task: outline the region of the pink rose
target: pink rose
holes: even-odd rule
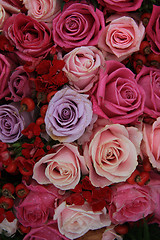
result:
[[[49,154],[41,158],[35,165],[33,171],[33,179],[34,179],[40,184],[47,184],[51,183],[55,185],[56,187],[61,189],[64,190],[68,190],[75,187],[79,182],[80,180],[81,174],[81,170],[83,174],[87,174],[87,169],[85,165],[85,161],[83,156],[81,156],[78,150],[78,146],[71,144],[65,143],[62,145],[63,144],[58,145],[54,145],[53,148],[55,153]]]
[[[111,184],[121,182],[126,180],[131,174],[135,169],[138,164],[137,160],[137,156],[139,152],[140,148],[140,144],[142,139],[142,135],[137,128],[132,127],[126,128],[122,125],[116,124],[101,126],[98,123],[95,127],[95,130],[93,134],[89,143],[85,144],[84,149],[84,155],[87,165],[89,169],[89,177],[92,184],[97,187],[104,187]]]
[[[102,51],[106,60],[113,60],[122,61],[133,53],[139,50],[140,45],[142,40],[143,40],[145,33],[145,28],[142,23],[137,21],[132,18],[127,16],[115,15],[111,15],[106,21],[107,25],[100,35],[98,42],[98,46]]]
[[[21,10],[23,6],[23,2],[19,0],[0,0],[0,4],[5,8],[6,11],[7,9],[7,13],[8,12],[12,14],[12,13],[16,13],[20,12],[20,8]]]
[[[40,185],[36,185],[35,183],[32,183],[28,188],[30,191],[26,198],[23,199],[15,205],[16,216],[19,222],[23,225],[27,227],[29,226],[32,227],[39,227],[46,223],[48,221],[52,220],[53,218],[54,210],[54,206],[55,202],[60,196],[58,193],[58,189],[53,186],[44,187]]]
[[[144,146],[142,149],[143,150],[143,154],[148,156],[149,158],[149,160],[154,168],[158,168],[156,169],[160,170],[160,160],[159,162],[160,156],[160,148],[159,144],[160,130],[160,116],[152,125],[148,124],[144,124],[143,130],[143,134]]]
[[[143,1],[143,0],[116,0],[117,1],[113,0],[98,0],[99,4],[100,4],[106,8],[108,10],[113,10],[117,12],[126,12],[135,11],[140,8]]]
[[[104,232],[102,236],[102,239],[100,240],[116,240],[114,239],[119,240],[123,240],[122,236],[118,235],[114,229],[115,225],[112,225],[108,227],[107,228]]]
[[[49,52],[51,47],[53,44],[51,37],[51,33],[49,28],[48,28],[46,24],[38,22],[29,16],[27,16],[21,13],[17,14],[14,14],[10,17],[6,21],[3,29],[6,36],[10,41],[16,48],[17,49],[16,54],[24,61],[35,61],[35,58],[42,58],[46,56]]]
[[[160,6],[153,5],[153,9],[152,12],[151,17],[148,24],[146,28],[146,33],[148,41],[150,42],[152,51],[157,54],[160,54],[160,37],[159,39],[160,26],[159,21],[160,23]]]
[[[57,224],[55,222],[51,222],[51,223],[44,224],[43,226],[35,228],[32,228],[28,234],[26,236],[25,234],[24,240],[52,240],[50,239],[57,240],[68,240],[68,238],[67,238],[60,233],[58,229]]]
[[[135,76],[131,70],[127,68],[122,64],[116,61],[106,61],[106,67],[104,71],[103,67],[100,71],[99,81],[96,88],[91,97],[93,105],[93,112],[103,118],[110,119],[113,123],[117,123],[126,124],[136,122],[139,116],[143,114],[144,107],[145,95],[144,91],[141,86],[138,85],[135,79]]]
[[[10,77],[10,80],[8,82],[8,86],[11,94],[11,98],[6,98],[13,100],[15,102],[21,101],[22,98],[26,97],[30,97],[31,95],[31,84],[29,80],[30,76],[29,73],[24,70],[23,66],[20,66],[16,68]]]
[[[65,65],[63,69],[69,81],[70,86],[79,92],[86,92],[90,90],[95,82],[98,81],[99,73],[100,66],[103,66],[105,62],[102,53],[96,47],[92,46],[84,46],[76,48],[64,56],[63,59],[65,61]]]
[[[155,204],[151,197],[149,187],[145,186],[142,187],[137,184],[133,184],[121,183],[123,184],[118,184],[113,187],[112,189],[113,191],[111,200],[111,204],[109,208],[109,214],[111,218],[111,221],[115,224],[123,224],[124,222],[133,221],[133,222],[137,221],[142,218],[146,217],[147,215],[152,213],[154,209],[154,204]]]
[[[55,212],[54,219],[57,220],[58,224],[59,231],[64,235],[70,239],[74,239],[84,235],[84,234],[90,230],[93,230],[101,228],[105,226],[109,226],[111,223],[106,208],[104,208],[100,211],[94,212],[92,211],[90,206],[86,203],[85,204],[81,206],[75,205],[68,205],[67,206],[65,202],[62,202],[55,210]]]
[[[63,11],[56,16],[53,20],[53,38],[55,43],[62,48],[69,51],[70,50],[76,47],[78,47],[86,45],[95,45],[98,43],[98,39],[101,33],[105,26],[103,13],[98,9],[95,10],[93,5],[88,4],[84,3],[80,3],[76,2],[77,3],[70,3],[65,5],[67,6],[64,6]]]
[[[148,67],[144,66],[136,77],[137,82],[144,90],[147,96],[145,100],[144,111],[146,114],[153,118],[158,118],[156,117],[160,116],[160,69],[157,69],[153,67]]]
[[[62,0],[41,0],[23,0],[23,3],[28,11],[28,15],[40,22],[42,21],[46,23],[51,23],[53,19],[61,9]]]
[[[8,87],[8,83],[10,75],[12,68],[9,60],[4,55],[0,54],[0,99],[2,99],[2,98],[7,96],[8,94],[9,96],[10,91]]]
[[[3,28],[4,23],[9,16],[10,16],[5,10],[3,6],[3,5],[0,4],[0,30],[4,29]]]

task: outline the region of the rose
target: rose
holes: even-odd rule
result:
[[[114,229],[115,225],[112,225],[108,227],[107,228],[104,232],[102,236],[102,239],[100,240],[116,240],[114,239],[119,240],[123,240],[123,239],[119,234],[118,235]]]
[[[51,138],[55,140],[59,140],[61,142],[72,142],[82,136],[85,131],[85,129],[90,123],[92,119],[92,106],[91,102],[87,99],[87,95],[77,93],[77,92],[67,87],[63,89],[58,91],[52,98],[49,103],[47,111],[45,116],[45,120],[46,130],[48,134]]]
[[[160,27],[159,23],[160,19],[160,6],[153,5],[153,8],[151,16],[148,24],[146,28],[146,33],[148,41],[150,42],[152,51],[157,54],[160,54],[160,42],[159,35]]]
[[[63,201],[55,210],[55,212],[54,219],[57,220],[58,224],[59,231],[64,235],[70,239],[74,239],[79,237],[83,235],[90,230],[93,230],[101,228],[105,226],[109,226],[111,223],[107,213],[106,208],[104,208],[100,211],[94,212],[92,211],[90,206],[86,203],[85,204],[81,206],[75,205],[66,205]]]
[[[53,20],[53,39],[56,44],[62,48],[69,51],[70,50],[76,47],[78,47],[86,45],[96,45],[98,41],[98,39],[101,33],[105,26],[103,13],[98,9],[94,10],[94,6],[87,4],[83,3],[79,3],[75,2],[77,3],[66,4],[62,12],[57,15]]]
[[[32,228],[28,234],[26,236],[25,234],[24,240],[47,240],[51,239],[58,240],[68,240],[68,238],[67,238],[60,233],[57,227],[57,224],[54,222],[52,222],[48,224],[44,224],[43,226],[36,228]]]
[[[99,4],[100,4],[105,7],[106,7],[107,11],[109,8],[109,10],[113,10],[117,12],[126,12],[135,11],[140,8],[143,0],[132,0],[134,1],[128,0],[122,0],[124,1],[118,0],[119,1],[111,0],[98,0]]]
[[[9,81],[8,82],[8,87],[11,93],[11,100],[13,100],[15,102],[21,101],[22,98],[26,97],[30,97],[31,93],[31,88],[29,80],[30,76],[24,69],[23,66],[20,66],[16,68],[10,77]]]
[[[5,21],[9,16],[9,14],[5,11],[4,7],[0,4],[0,30],[4,29],[3,28],[4,23]]]
[[[20,114],[19,112],[20,106],[19,104],[6,104],[0,106],[0,141],[7,143],[12,143],[17,141],[22,135],[21,131],[26,127],[33,121],[34,121],[33,116],[33,112],[29,112],[31,113],[25,111]]]
[[[160,116],[152,125],[148,124],[144,124],[143,131],[143,136],[144,134],[143,141],[144,139],[143,145],[143,149],[142,147],[143,154],[149,157],[149,160],[154,168],[158,168],[156,169],[160,170],[160,160],[159,162],[160,157],[160,153],[159,140],[158,141],[160,134]]]
[[[109,213],[111,220],[114,224],[123,224],[124,222],[133,221],[133,222],[137,221],[142,218],[146,217],[147,215],[152,213],[154,209],[154,204],[155,204],[150,195],[150,189],[146,186],[142,186],[142,187],[137,184],[133,184],[121,183],[123,184],[114,185],[116,186],[112,188],[112,193],[111,204],[109,208]]]
[[[92,184],[97,187],[104,187],[111,184],[120,182],[124,181],[129,178],[132,173],[135,169],[138,164],[137,160],[137,156],[139,152],[141,140],[142,140],[142,133],[138,131],[135,127],[130,127],[126,128],[122,125],[118,124],[114,124],[110,125],[100,126],[100,122],[99,124],[95,125],[95,131],[94,131],[90,141],[84,145],[84,156],[87,165],[89,169],[89,177]],[[135,137],[136,143],[134,140]]]
[[[28,11],[28,15],[37,20],[38,21],[42,21],[47,23],[51,23],[53,19],[57,14],[60,11],[62,2],[61,0],[54,0],[56,1],[50,0],[30,0],[23,0],[23,3]]]
[[[42,58],[46,56],[50,50],[50,49],[53,44],[51,38],[51,34],[50,30],[47,26],[46,24],[38,22],[29,16],[27,16],[21,13],[17,14],[14,14],[10,17],[7,20],[4,25],[3,29],[6,36],[17,49],[16,53],[22,60],[27,61],[35,61],[35,58]]]
[[[137,121],[138,117],[143,113],[144,108],[145,94],[143,89],[136,83],[135,76],[131,70],[127,68],[122,64],[116,61],[106,61],[106,68],[100,70],[99,83],[98,81],[97,87],[93,93],[92,98],[93,108],[93,112],[98,115],[102,117],[107,119],[109,118],[113,123],[117,123],[126,124]]]
[[[16,0],[0,0],[0,4],[5,8],[6,11],[7,9],[7,12],[12,13],[16,13],[20,12],[20,9],[22,9],[23,5],[22,1]]]
[[[143,67],[140,72],[136,77],[137,82],[144,90],[147,96],[145,100],[144,111],[146,114],[153,118],[158,118],[156,117],[160,116],[160,70],[152,67],[148,67],[144,66]]]
[[[145,33],[145,28],[142,23],[137,21],[132,18],[127,16],[115,15],[111,15],[106,21],[107,25],[100,35],[98,42],[98,47],[101,49],[106,60],[113,60],[122,61],[133,53],[139,50],[142,39],[143,40]]]
[[[15,210],[16,216],[19,222],[23,225],[27,227],[29,226],[32,227],[39,227],[46,223],[48,221],[50,222],[53,218],[54,210],[54,206],[55,202],[60,196],[58,193],[58,189],[53,186],[44,187],[33,182],[28,186],[27,187],[30,191],[26,197],[15,204]]]
[[[8,83],[10,75],[12,68],[10,63],[8,59],[8,58],[1,54],[0,55],[0,99],[1,99],[6,96],[9,95],[9,91],[10,92],[8,87]]]
[[[82,170],[82,174],[87,174],[87,169],[85,165],[85,161],[83,156],[81,156],[76,145],[66,143],[62,145],[57,145],[53,146],[54,152],[56,153],[49,154],[41,158],[35,165],[33,171],[33,179],[34,179],[40,184],[48,184],[52,183],[53,184],[58,188],[62,189],[63,190],[68,190],[73,188],[79,183],[81,175]]]
[[[73,88],[79,92],[86,92],[90,90],[95,82],[98,81],[98,77],[100,66],[104,66],[104,58],[101,52],[97,48],[93,46],[88,46],[86,47],[84,46],[76,48],[64,56],[63,59],[65,61],[65,65],[63,69],[64,73],[65,72],[71,86]]]
[[[5,236],[10,237],[14,234],[15,234],[18,228],[18,223],[17,219],[12,220],[14,221],[9,221],[5,218],[0,224],[0,234],[2,234],[2,232]]]

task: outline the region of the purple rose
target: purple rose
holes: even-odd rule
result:
[[[45,117],[46,130],[48,134],[51,138],[55,140],[59,140],[61,142],[71,142],[78,139],[84,133],[86,128],[90,123],[92,119],[92,106],[91,102],[87,99],[87,95],[78,93],[75,91],[67,87],[57,92],[52,98],[49,103],[49,104]]]
[[[11,65],[9,61],[4,55],[0,54],[0,99],[3,99],[1,98],[8,96],[10,92],[8,86],[8,82],[10,75],[11,69]]]
[[[137,79],[137,83],[143,88],[147,96],[145,100],[144,113],[145,113],[151,117],[154,118],[156,118],[160,116],[160,69],[157,69],[153,67],[149,67],[143,66],[142,70],[140,72],[137,76],[136,79]]]
[[[135,11],[140,8],[143,1],[143,0],[116,0],[117,1],[113,0],[98,0],[99,4],[100,4],[105,7],[106,7],[107,10],[113,10],[117,12],[124,12]]]
[[[26,61],[30,61],[35,60],[35,58],[45,57],[48,53],[50,49],[53,44],[51,37],[51,32],[47,25],[43,23],[40,23],[35,20],[29,16],[27,16],[21,13],[17,14],[14,14],[6,20],[5,24],[3,29],[6,36],[16,48],[19,51],[16,51],[17,55],[23,60]]]
[[[97,87],[93,93],[92,97],[93,107],[93,112],[101,117],[106,119],[110,119],[113,123],[117,123],[124,124],[133,123],[137,121],[139,116],[143,114],[144,107],[145,95],[144,90],[137,83],[135,79],[135,75],[130,69],[126,68],[124,64],[117,62],[119,61],[115,61],[109,60],[111,61],[106,61],[106,68],[100,70],[99,83],[98,81]]]
[[[90,46],[92,45],[96,45],[98,41],[99,36],[104,28],[105,26],[104,16],[102,12],[98,9],[94,10],[94,6],[88,4],[82,3],[77,3],[66,4],[67,7],[64,7],[63,11],[56,16],[53,21],[53,38],[55,43],[62,48],[66,49],[67,50],[86,45]]]
[[[47,240],[51,239],[56,240],[68,240],[68,238],[67,238],[59,232],[57,225],[54,221],[53,223],[45,224],[43,226],[36,228],[32,228],[30,232],[24,237],[24,240]]]
[[[21,131],[26,127],[33,121],[32,114],[32,113],[25,112],[19,113],[19,109],[18,104],[6,104],[0,106],[0,141],[7,143],[11,143],[15,142],[22,136]]]
[[[12,74],[8,83],[8,86],[11,93],[11,100],[13,100],[15,102],[21,101],[22,98],[31,96],[31,88],[29,80],[30,76],[24,69],[23,66],[18,66]]]
[[[160,54],[160,39],[159,35],[160,31],[160,6],[153,5],[153,9],[152,12],[151,17],[148,24],[146,28],[146,33],[148,41],[150,42],[152,51],[157,54]]]

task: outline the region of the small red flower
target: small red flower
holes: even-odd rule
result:
[[[91,183],[88,176],[87,176],[83,179],[82,180],[82,188],[85,190],[90,190],[94,189],[94,187]]]
[[[36,70],[39,75],[46,74],[48,74],[50,69],[51,63],[51,61],[49,60],[44,60],[46,59],[42,60],[36,67]]]
[[[21,156],[20,156],[16,158],[17,164],[18,167],[21,174],[25,176],[32,176],[33,172],[33,168],[35,163],[33,160],[34,159],[27,159]]]
[[[22,129],[22,134],[27,137],[29,138],[27,139],[30,139],[34,137],[35,136],[39,136],[41,132],[40,126],[35,123],[31,123],[30,125],[29,123],[29,126],[23,130]]]

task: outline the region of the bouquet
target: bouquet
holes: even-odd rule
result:
[[[158,240],[160,236],[160,87],[160,8],[158,0],[126,0],[120,1],[106,0],[0,0],[0,143],[0,239],[31,240],[65,240],[70,239],[101,240]]]

